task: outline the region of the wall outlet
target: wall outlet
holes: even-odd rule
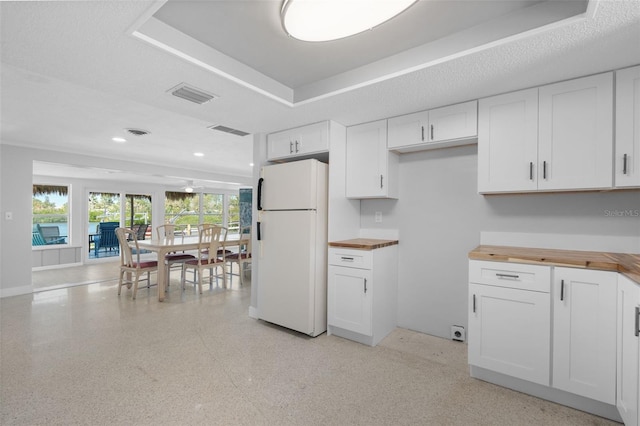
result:
[[[466,339],[466,335],[464,327],[453,325],[455,326],[451,326],[451,339],[457,341],[464,342]]]
[[[12,212],[5,212],[5,220],[13,220],[13,216]]]
[[[382,223],[382,212],[375,212],[374,217],[375,223]]]

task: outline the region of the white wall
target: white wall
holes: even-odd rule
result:
[[[28,237],[32,228],[32,186],[34,179],[39,183],[64,184],[71,183],[71,206],[72,222],[70,232],[72,246],[81,246],[87,238],[87,191],[107,191],[116,192],[123,191],[136,194],[150,194],[154,200],[164,200],[164,191],[170,189],[163,186],[134,182],[112,182],[101,180],[58,179],[33,177],[33,161],[42,161],[100,167],[114,161],[101,158],[60,152],[25,148],[3,144],[0,148],[0,203],[2,211],[0,233],[0,297],[31,293],[31,269],[32,251],[31,242]],[[191,176],[195,179],[225,180],[231,178],[214,173],[205,173],[122,161],[117,163],[119,169],[150,173],[169,174],[179,176]],[[163,223],[164,207],[163,203],[153,202],[153,228]],[[234,182],[249,183],[251,180],[236,176],[232,178]],[[11,221],[5,219],[5,212],[10,212],[14,215]],[[218,193],[231,193],[226,189],[219,189]]]
[[[590,236],[597,240],[599,236],[605,236],[608,244],[620,237],[622,251],[624,245],[621,241],[636,238],[640,241],[640,218],[629,216],[623,217],[606,215],[606,211],[640,210],[640,191],[629,191],[482,196],[477,193],[477,145],[406,154],[400,156],[400,200],[375,200],[361,201],[361,227],[366,228],[397,228],[399,233],[399,265],[398,326],[430,334],[450,338],[450,325],[467,325],[467,253],[480,244],[480,233],[486,231],[517,233],[569,234]],[[383,212],[383,224],[373,223],[376,210]]]

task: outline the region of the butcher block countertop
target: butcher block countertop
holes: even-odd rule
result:
[[[353,249],[368,250],[372,250],[394,245],[398,245],[398,240],[372,239],[370,238],[355,238],[357,239],[352,239],[340,241],[329,242],[329,247],[348,248]]]
[[[550,249],[528,248],[522,247],[480,245],[469,253],[469,259],[533,264],[591,269],[620,272],[640,285],[640,254],[632,254]]]

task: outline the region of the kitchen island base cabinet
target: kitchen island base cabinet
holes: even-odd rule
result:
[[[328,333],[374,347],[397,326],[397,245],[370,250],[329,248],[328,293]]]

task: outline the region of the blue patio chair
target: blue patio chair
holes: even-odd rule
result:
[[[119,227],[119,222],[103,222],[98,225],[98,234],[94,238],[94,253],[97,258],[101,249],[104,249],[105,253],[113,251],[119,254],[119,243],[115,231],[115,229]]]
[[[44,240],[46,245],[57,244],[65,244],[67,237],[60,235],[59,226],[54,225],[50,225],[44,226],[36,223],[36,231],[42,238]],[[32,246],[33,244],[33,238],[32,240]]]
[[[35,231],[33,231],[32,234],[32,246],[39,246],[46,245],[46,243],[44,239],[41,234]]]

